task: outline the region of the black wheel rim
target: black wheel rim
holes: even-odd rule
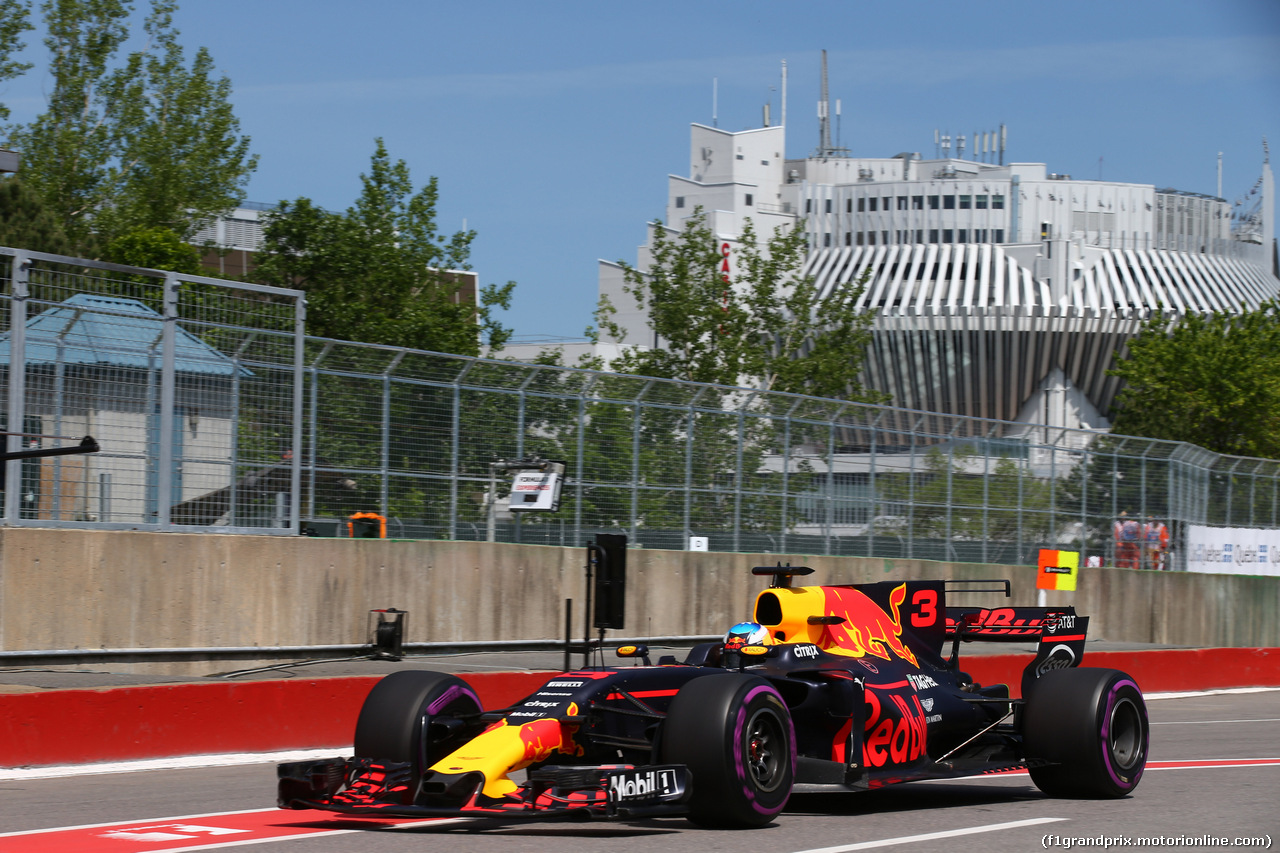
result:
[[[1121,698],[1116,702],[1111,711],[1108,729],[1108,747],[1112,760],[1118,768],[1126,771],[1134,769],[1139,763],[1143,756],[1144,745],[1142,716],[1137,706],[1131,699]]]
[[[773,791],[781,785],[784,776],[783,765],[786,755],[786,742],[781,720],[769,709],[759,709],[751,718],[746,728],[744,750],[747,770],[756,788],[763,792]]]

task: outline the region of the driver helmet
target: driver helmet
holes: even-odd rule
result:
[[[724,638],[724,649],[729,650],[736,650],[749,645],[769,645],[771,640],[768,630],[761,624],[754,622],[740,622],[729,629]]]

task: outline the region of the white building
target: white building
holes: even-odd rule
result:
[[[871,273],[859,304],[878,313],[863,382],[890,395],[894,406],[934,412],[1083,428],[1105,428],[1119,381],[1106,375],[1115,354],[1158,306],[1172,313],[1249,310],[1280,293],[1274,266],[1274,183],[1269,162],[1263,162],[1259,204],[1233,222],[1231,205],[1222,199],[1139,184],[1081,180],[1050,172],[1040,163],[1003,163],[1002,135],[977,134],[972,147],[978,159],[905,153],[886,158],[853,157],[828,143],[806,159],[785,160],[785,127],[778,126],[735,132],[693,124],[688,176],[670,175],[665,224],[674,229],[701,207],[730,262],[743,219],[750,216],[759,236],[803,221],[811,246],[806,268],[827,294],[836,294]],[[618,308],[616,319],[626,330],[625,345],[654,345],[653,332],[623,289],[622,268],[601,260],[598,290]],[[646,246],[639,247],[638,269],[650,262]]]

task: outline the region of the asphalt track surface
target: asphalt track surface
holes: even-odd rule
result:
[[[1237,847],[1236,839],[1261,839],[1255,848],[1270,849],[1280,841],[1280,691],[1274,690],[1151,699],[1148,704],[1152,724],[1151,761],[1134,795],[1117,801],[1050,800],[1038,792],[1025,774],[915,784],[861,794],[795,796],[775,824],[752,831],[703,831],[678,818],[629,823],[573,822],[506,824],[472,820],[409,822],[395,829],[380,821],[355,821],[317,812],[284,812],[273,809],[274,764],[176,769],[40,778],[41,770],[25,776],[0,776],[0,852],[76,853],[203,850],[332,851],[544,851],[700,853],[719,851],[762,853],[833,853],[869,849],[994,853],[1063,848],[1070,838],[1110,842],[1110,848],[1133,847],[1144,837],[1168,839],[1160,846],[1188,850],[1222,850]]]

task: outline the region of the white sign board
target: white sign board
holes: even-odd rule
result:
[[[515,476],[509,502],[509,511],[555,511],[559,508],[562,474],[557,472],[519,471]]]
[[[1280,530],[1186,525],[1187,570],[1202,573],[1280,576]]]
[[[705,552],[709,551],[709,538],[702,536],[691,536],[689,539],[689,551],[698,552]]]

